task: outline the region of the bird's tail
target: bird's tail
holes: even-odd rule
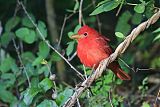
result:
[[[109,64],[109,69],[111,69],[117,77],[121,79],[122,80],[130,80],[132,78],[130,76],[121,69],[118,63],[119,62],[111,62],[113,63]]]

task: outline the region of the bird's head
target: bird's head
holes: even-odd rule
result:
[[[93,38],[99,36],[99,33],[95,30],[94,29],[89,27],[89,26],[86,25],[82,27],[78,30],[78,34],[72,35],[71,37],[72,39],[81,40],[87,38]]]

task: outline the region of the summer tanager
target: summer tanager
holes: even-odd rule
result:
[[[101,60],[102,60],[110,56],[111,53],[112,55],[112,50],[108,43],[110,40],[107,38],[103,36],[94,29],[89,27],[90,26],[85,25],[79,29],[78,34],[71,36],[72,39],[77,39],[78,43],[77,48],[77,54],[80,60],[85,66],[96,69],[98,66]],[[127,74],[121,69],[119,63],[118,65],[118,61],[113,61],[115,62],[110,63],[108,67],[110,69],[114,72],[114,74],[122,80],[129,80],[131,79],[129,75]]]

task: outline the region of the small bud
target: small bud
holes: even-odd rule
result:
[[[52,98],[55,99],[56,99],[57,95],[57,92],[55,90],[51,90],[53,91]]]
[[[44,58],[41,62],[41,64],[45,64],[44,65],[48,64],[48,63]]]
[[[49,79],[54,81],[56,77],[55,73],[54,75],[53,73],[49,78],[51,78]]]

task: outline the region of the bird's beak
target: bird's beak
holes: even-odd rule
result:
[[[82,36],[77,34],[73,35],[69,38],[73,39],[77,39],[77,40],[81,38],[82,38]]]

